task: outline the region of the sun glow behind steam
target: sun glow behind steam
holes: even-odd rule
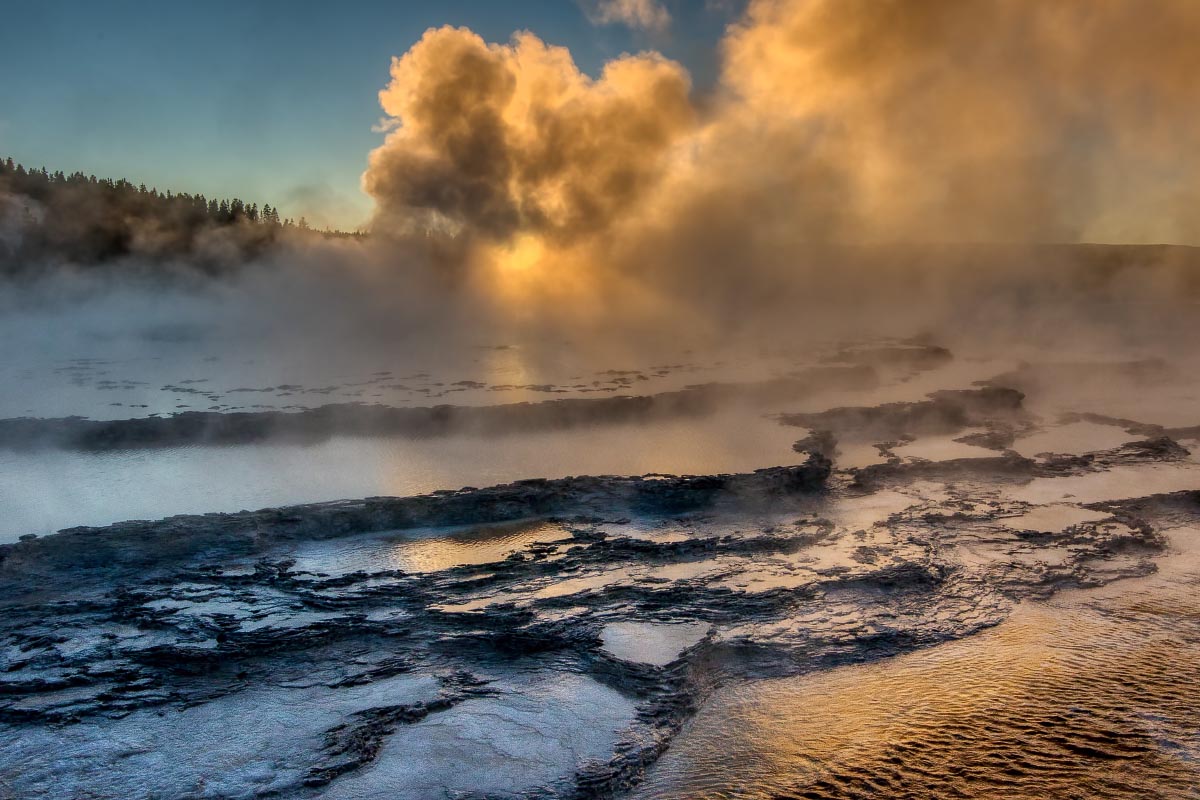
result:
[[[1200,71],[1200,6],[1191,0],[1164,0],[1148,15],[1132,0],[1049,3],[1032,0],[753,0],[721,41],[721,73],[711,94],[695,97],[685,67],[655,52],[622,54],[593,77],[581,72],[569,52],[522,30],[506,43],[489,43],[467,28],[433,28],[391,65],[391,80],[379,95],[391,132],[370,157],[362,186],[376,200],[375,233],[417,242],[408,264],[446,274],[448,284],[479,288],[481,302],[524,317],[592,318],[617,309],[624,325],[639,311],[716,329],[809,299],[826,309],[825,288],[864,283],[842,268],[848,248],[935,244],[1109,241],[1195,243],[1200,230],[1200,161],[1192,144],[1200,119],[1190,76]]]

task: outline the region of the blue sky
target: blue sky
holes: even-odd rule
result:
[[[428,27],[446,24],[469,26],[490,41],[506,41],[514,30],[529,29],[551,43],[568,46],[582,70],[594,75],[605,61],[625,51],[656,49],[686,64],[701,92],[714,81],[717,41],[739,4],[706,0],[664,0],[674,19],[666,33],[637,32],[619,25],[593,26],[577,0],[346,0],[337,3],[308,0],[2,0],[0,14],[0,152],[28,164],[128,179],[160,187],[271,203],[292,214],[307,213],[332,225],[351,226],[369,215],[370,203],[357,186],[369,150],[383,139],[372,128],[380,117],[376,94],[387,82],[390,57],[402,54]]]

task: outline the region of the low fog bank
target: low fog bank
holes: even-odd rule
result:
[[[251,444],[268,441],[315,443],[337,436],[426,438],[456,436],[498,436],[634,423],[648,425],[684,418],[710,417],[722,411],[736,410],[746,415],[796,403],[829,392],[871,390],[881,383],[874,369],[866,366],[828,366],[798,371],[790,377],[758,382],[698,384],[678,391],[636,396],[623,395],[592,399],[570,398],[527,403],[469,406],[442,404],[436,406],[398,408],[361,404],[328,404],[300,411],[220,412],[183,412],[172,416],[95,422],[74,417],[54,419],[0,419],[0,448],[25,449],[51,447],[92,452],[201,445]]]
[[[119,274],[60,268],[44,270],[37,279],[5,284],[0,296],[0,331],[17,359],[38,353],[48,361],[93,355],[98,347],[110,357],[162,356],[167,346],[257,357],[262,363],[299,362],[375,363],[398,354],[418,354],[430,364],[475,347],[523,346],[601,369],[659,352],[665,357],[688,349],[756,352],[783,346],[800,352],[830,341],[913,336],[952,347],[995,347],[1034,351],[1047,346],[1100,353],[1112,348],[1187,352],[1200,307],[1200,249],[1174,246],[1044,245],[828,246],[797,251],[768,271],[731,260],[723,272],[688,272],[685,264],[658,273],[650,264],[636,282],[617,282],[593,292],[562,294],[534,289],[522,294],[470,272],[451,275],[430,264],[426,253],[388,241],[287,243],[235,273],[215,278],[162,268]]]
[[[920,400],[929,391],[993,379],[996,386],[1025,390],[1052,407],[1127,417],[1139,393],[1180,410],[1167,425],[1196,425],[1186,412],[1186,372],[1194,368],[1200,292],[1200,249],[1162,246],[978,245],[826,247],[805,252],[789,274],[725,282],[723,292],[698,284],[643,284],[640,302],[625,308],[614,299],[529,297],[519,306],[481,282],[457,281],[389,243],[369,240],[296,245],[223,278],[136,278],[57,270],[3,294],[0,333],[11,346],[0,372],[10,389],[0,408],[0,447],[22,449],[48,446],[83,451],[275,442],[312,443],[338,436],[439,437],[513,434],[736,413],[797,412],[810,397],[829,397],[826,407]],[[1084,382],[1074,364],[1148,361],[1166,376],[1154,387],[1100,377]],[[923,387],[912,376],[947,366],[936,384],[895,397],[896,381]],[[1040,383],[1018,380],[1022,361],[1043,365]]]

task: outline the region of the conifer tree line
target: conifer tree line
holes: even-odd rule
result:
[[[78,172],[70,174],[26,167],[12,159],[0,157],[0,270],[11,273],[34,269],[49,261],[86,266],[128,257],[177,260],[212,270],[259,253],[287,229],[308,230],[306,219],[284,219],[276,206],[246,202],[241,199],[209,198],[201,194],[163,192],[122,179],[106,179]]]

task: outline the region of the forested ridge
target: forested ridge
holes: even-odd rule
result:
[[[0,271],[11,274],[37,270],[49,263],[88,267],[133,258],[155,261],[173,261],[211,271],[227,268],[263,252],[286,231],[309,231],[306,221],[283,218],[276,207],[235,198],[209,198],[204,195],[160,190],[126,180],[26,167],[10,158],[0,158]],[[356,235],[329,231],[325,235]]]

